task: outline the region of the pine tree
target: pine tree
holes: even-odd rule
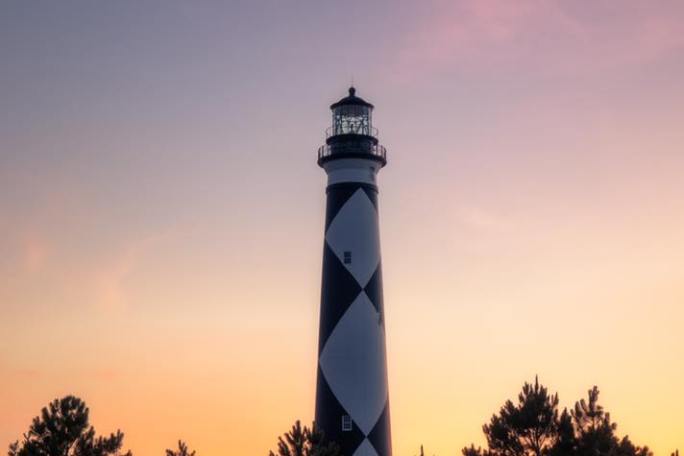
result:
[[[109,456],[120,455],[120,451],[123,444],[123,433],[117,430],[108,437],[95,437],[95,429],[89,425],[89,410],[81,399],[73,396],[67,396],[61,399],[56,399],[43,409],[40,416],[34,418],[29,430],[24,436],[23,441],[11,443],[7,456]],[[123,456],[133,456],[130,451]]]
[[[558,395],[550,395],[545,387],[540,385],[536,377],[534,384],[525,383],[519,396],[517,405],[508,400],[500,410],[499,415],[493,415],[489,424],[485,424],[483,428],[489,447],[489,455],[494,456],[541,456],[547,453],[556,442],[558,418]]]
[[[302,427],[298,419],[289,432],[278,438],[278,448],[277,453],[269,452],[269,456],[341,456],[338,445],[333,442],[326,441],[322,432],[316,429],[315,424],[310,429],[306,427]]]
[[[178,450],[176,451],[170,449],[166,449],[166,456],[195,456],[196,452],[195,451],[189,452],[188,448],[186,443],[179,439],[178,444]]]
[[[556,442],[549,452],[549,456],[571,456],[575,454],[577,445],[574,426],[571,413],[565,408],[558,419],[557,428]]]
[[[500,410],[498,415],[493,415],[489,423],[482,427],[487,439],[488,449],[475,448],[474,445],[462,449],[463,456],[653,456],[648,447],[635,446],[627,436],[620,438],[616,434],[617,424],[612,422],[610,416],[598,402],[599,390],[595,387],[588,391],[588,397],[577,402],[571,411],[565,410],[558,415],[558,394],[552,395],[535,379],[534,385],[525,383],[516,405],[509,399]],[[679,456],[677,452],[671,456]]]
[[[476,448],[472,443],[470,447],[463,447],[462,452],[463,456],[488,456],[488,452],[480,447]]]
[[[574,455],[579,456],[647,456],[652,455],[648,447],[639,447],[634,445],[626,435],[621,439],[616,435],[617,424],[611,421],[610,416],[598,402],[599,390],[595,385],[588,393],[587,402],[583,399],[576,403],[572,414],[576,445]]]

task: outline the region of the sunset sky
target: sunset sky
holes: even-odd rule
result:
[[[374,121],[388,150],[388,164],[380,174],[380,210],[394,456],[413,456],[422,442],[430,454],[455,455],[469,443],[484,444],[481,425],[535,373],[568,407],[598,384],[602,402],[619,425],[618,432],[664,456],[684,445],[684,2],[680,1],[267,1],[8,1],[0,5],[0,451],[26,431],[32,419],[48,401],[72,392],[86,400],[97,432],[125,431],[125,446],[139,456],[160,455],[182,437],[200,456],[265,455],[295,419],[313,420],[326,175],[316,164],[316,151],[330,122],[329,104],[344,96],[352,78],[360,96],[375,104]]]

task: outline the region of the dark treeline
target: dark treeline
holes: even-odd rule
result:
[[[619,439],[616,433],[617,425],[598,402],[599,390],[595,385],[588,393],[588,397],[577,402],[572,410],[565,409],[560,413],[558,393],[552,395],[535,379],[534,384],[525,383],[518,397],[517,404],[509,400],[501,408],[498,414],[492,416],[489,423],[482,426],[488,445],[486,449],[476,448],[472,445],[462,450],[463,456],[652,456],[647,446],[640,447],[633,444],[627,435]]]
[[[89,424],[89,409],[81,399],[73,396],[66,397],[52,401],[47,407],[43,408],[40,415],[34,418],[27,432],[23,434],[22,439],[9,444],[8,456],[132,456],[131,451],[122,451],[124,434],[119,430],[105,437],[101,436],[96,436],[94,427]],[[166,456],[195,456],[195,451],[190,452],[186,444],[182,441],[178,441],[178,450],[166,449]]]
[[[482,428],[487,442],[487,448],[471,446],[462,449],[462,456],[653,456],[648,447],[634,444],[628,436],[617,436],[617,425],[599,403],[599,389],[595,387],[588,391],[587,398],[576,402],[573,408],[560,410],[558,394],[552,394],[535,379],[534,383],[525,383],[515,403],[508,399]],[[119,430],[107,436],[96,436],[95,430],[89,423],[89,410],[80,398],[68,396],[52,402],[42,410],[40,415],[34,418],[28,430],[20,440],[10,444],[7,456],[132,456],[131,451],[122,450],[124,434]],[[309,428],[297,421],[290,430],[278,438],[276,451],[270,451],[268,456],[351,456],[341,454],[338,445],[325,439],[325,435],[313,426]],[[196,456],[195,451],[190,451],[185,442],[179,439],[177,450],[167,449],[164,456]],[[426,456],[421,445],[419,456]],[[679,456],[679,451],[674,451],[671,456]]]
[[[340,451],[338,445],[333,442],[326,441],[322,432],[318,431],[314,424],[311,429],[306,427],[302,428],[300,421],[297,421],[290,431],[278,438],[277,453],[270,451],[268,456],[343,456]]]
[[[549,394],[548,389],[540,384],[536,378],[533,384],[525,383],[515,403],[509,399],[482,429],[487,442],[487,448],[476,447],[472,444],[461,451],[463,456],[653,456],[648,447],[635,445],[628,436],[619,437],[617,433],[617,424],[613,422],[610,415],[599,403],[599,389],[595,386],[589,390],[587,398],[579,400],[571,410],[565,408],[560,412],[558,394]],[[419,455],[425,456],[422,446]],[[679,452],[675,451],[671,456],[679,456]]]

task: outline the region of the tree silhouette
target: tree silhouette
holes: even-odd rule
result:
[[[278,449],[277,453],[269,452],[269,456],[342,456],[338,445],[333,442],[329,442],[325,441],[323,433],[315,428],[315,423],[311,429],[302,426],[298,419],[289,432],[278,438]]]
[[[462,451],[463,456],[479,456],[488,455],[488,454],[487,450],[484,450],[480,447],[476,448],[473,444],[470,445],[472,446],[463,448]]]
[[[475,448],[474,445],[462,449],[463,456],[653,456],[648,447],[640,447],[633,444],[627,436],[620,438],[616,435],[617,426],[598,402],[599,390],[595,387],[588,391],[587,400],[581,399],[570,412],[566,409],[558,415],[558,394],[552,395],[535,379],[534,385],[525,383],[516,405],[509,399],[500,410],[498,415],[493,415],[489,423],[482,427],[487,439],[488,449]]]
[[[614,432],[617,428],[616,424],[611,422],[609,414],[604,411],[602,406],[598,404],[598,397],[599,393],[598,389],[595,385],[588,393],[588,402],[583,399],[576,403],[573,411],[571,412],[576,433],[576,438],[577,454],[583,455],[602,454],[609,454],[613,448],[616,448],[619,442]]]
[[[549,451],[549,456],[570,456],[574,454],[576,450],[576,443],[575,430],[572,415],[565,408],[559,417],[556,428],[556,443]]]
[[[425,456],[424,449],[423,445],[420,446],[420,451],[419,456]]]
[[[541,456],[548,453],[549,449],[556,444],[558,419],[558,396],[549,394],[547,388],[540,385],[536,377],[534,384],[525,383],[516,405],[509,399],[500,410],[499,415],[493,415],[489,424],[485,424],[483,428],[489,447],[488,455],[497,456]]]
[[[609,413],[605,412],[602,406],[598,404],[599,389],[595,385],[588,393],[587,402],[583,399],[576,403],[572,413],[573,423],[575,434],[575,456],[611,456],[615,455],[624,456],[647,456],[651,454],[648,447],[639,447],[634,445],[626,435],[620,440],[616,434],[617,424],[611,421]]]
[[[120,455],[124,434],[119,430],[108,437],[95,437],[95,429],[89,425],[89,410],[81,399],[74,396],[67,396],[61,399],[56,399],[41,411],[41,415],[34,418],[28,431],[21,442],[17,441],[11,444],[8,452],[8,456],[99,456]],[[133,456],[129,450],[124,456]]]
[[[189,452],[188,448],[186,443],[179,439],[178,444],[178,450],[176,451],[170,449],[166,449],[166,456],[195,456],[196,451]]]

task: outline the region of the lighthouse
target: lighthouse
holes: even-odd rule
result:
[[[348,96],[331,105],[332,125],[326,132],[326,143],[318,149],[318,164],[327,173],[327,201],[323,256],[315,420],[327,439],[339,443],[343,456],[392,456],[391,443],[380,244],[378,217],[378,193],[377,174],[386,163],[386,150],[378,141],[378,130],[372,126],[373,105],[356,95],[355,89],[351,86]]]

